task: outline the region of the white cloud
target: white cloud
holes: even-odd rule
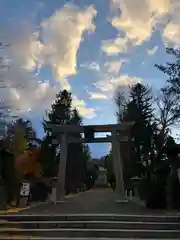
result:
[[[17,90],[16,88],[12,88],[11,90],[10,88],[10,93],[14,96],[17,101],[20,100],[20,95]]]
[[[161,15],[168,13],[170,9],[172,3],[178,0],[173,1],[175,0],[158,0],[160,1],[153,0],[149,0],[146,2],[149,2],[149,5],[150,11],[153,15],[154,19],[156,17],[161,17]]]
[[[16,31],[13,30],[9,37],[8,41],[12,41],[10,38],[14,39],[13,40],[12,44],[8,51],[10,51],[12,62],[14,62],[16,66],[31,71],[35,70],[36,68],[40,68],[43,62],[42,63],[41,55],[44,49],[44,45],[40,42],[39,37],[39,33],[37,32],[33,32],[33,29],[31,25],[20,23],[22,24],[19,24]],[[8,30],[11,31],[11,29]]]
[[[89,99],[99,100],[103,100],[108,99],[110,98],[106,95],[102,93],[94,92],[89,92]]]
[[[28,30],[25,34],[21,33],[21,31],[19,35],[17,31],[17,36],[13,40],[15,41],[15,45],[13,45],[9,48],[5,49],[8,58],[12,58],[9,70],[3,71],[3,75],[2,79],[7,89],[0,89],[1,96],[4,100],[10,104],[11,112],[17,114],[15,115],[21,114],[20,115],[28,113],[28,109],[32,109],[34,114],[38,113],[41,118],[46,108],[50,107],[51,102],[55,97],[58,90],[54,87],[47,81],[41,81],[37,75],[32,72],[35,66],[36,59],[35,59],[33,54],[30,54],[31,50],[35,48],[28,48],[28,44],[22,44],[22,50],[20,47],[20,42],[21,36],[27,36]],[[28,53],[33,60],[34,58],[34,62],[30,65],[28,59]],[[18,41],[17,41],[19,37],[19,45],[17,45]],[[15,50],[15,46],[17,47],[17,53]],[[23,54],[23,50],[24,52],[24,57]]]
[[[180,44],[180,30],[179,23],[180,19],[179,15],[180,9],[180,4],[179,0],[171,0],[170,2],[168,16],[168,20],[166,25],[164,29],[164,31],[162,37],[166,45],[171,44],[176,45],[174,46],[179,46]]]
[[[92,63],[87,64],[89,63],[81,64],[80,67],[85,68],[89,70],[96,71],[100,71],[100,67],[98,63],[94,62],[90,62]]]
[[[14,64],[19,67],[31,71],[36,70],[38,76],[40,67],[49,65],[52,67],[52,71],[56,80],[61,80],[63,87],[65,83],[65,86],[69,88],[67,81],[63,78],[76,74],[76,70],[77,52],[80,46],[81,41],[83,41],[83,36],[86,31],[95,31],[95,26],[93,23],[93,18],[95,17],[96,13],[94,6],[90,6],[85,9],[81,9],[72,4],[68,4],[59,10],[52,16],[43,21],[40,25],[41,26],[34,31],[33,27],[27,24],[22,24],[18,25],[16,31],[12,31],[13,33],[9,35],[9,40],[13,39],[12,45],[10,53]]]
[[[135,77],[131,77],[127,75],[124,75],[120,76],[120,77],[116,79],[112,79],[112,83],[116,85],[123,85],[121,86],[125,85],[124,86],[128,85],[132,85],[138,82],[141,82],[142,80],[141,78],[137,77],[133,76]]]
[[[127,62],[127,60],[124,60],[120,59],[122,60],[108,61],[110,62],[105,63],[105,67],[107,67],[108,74],[109,73],[119,74],[117,73],[119,72],[121,67],[124,62]]]
[[[72,90],[71,89],[71,85],[69,84],[67,79],[63,78],[61,78],[60,85],[61,83],[61,88],[62,90],[65,89],[68,91]]]
[[[76,67],[77,53],[85,31],[95,31],[95,26],[92,22],[96,14],[96,11],[93,5],[84,10],[81,9],[74,5],[67,4],[63,8],[58,11],[51,17],[42,22],[41,27],[43,41],[45,45],[45,52],[46,62],[52,66],[53,72],[57,80],[58,79],[68,76],[76,74]]]
[[[180,17],[175,15],[174,20],[173,18],[165,28],[163,33],[163,37],[164,43],[168,45],[168,44],[172,44],[176,46],[179,46],[180,44],[180,28],[179,23],[180,21]]]
[[[158,49],[158,46],[154,46],[153,48],[147,50],[148,55],[151,56],[155,55]]]
[[[96,117],[97,116],[96,111],[96,110],[97,109],[84,107],[82,106],[77,107],[79,106],[75,107],[77,108],[81,116],[82,116],[87,119],[92,119]]]
[[[78,99],[76,95],[74,95],[72,96],[73,100],[73,107],[76,107],[79,106],[77,107],[84,106],[87,104],[83,101],[85,100],[82,100]]]
[[[57,92],[58,92],[58,90],[56,86],[51,86],[49,82],[50,81],[44,82],[38,84],[35,82],[29,86],[29,91],[25,91],[22,89],[17,89],[15,88],[10,90],[11,97],[12,103],[13,101],[14,110],[19,109],[21,113],[22,114],[23,114],[27,113],[29,109],[30,109],[37,114],[36,115],[40,116],[44,115],[45,111],[50,108],[51,104],[54,100]],[[73,96],[72,106],[77,108],[78,109],[81,116],[88,119],[92,119],[92,118],[96,117],[96,109],[92,108],[88,108],[87,105],[84,100],[80,100],[75,96]],[[68,87],[65,88],[68,90]],[[33,91],[33,96],[32,94]]]
[[[106,40],[102,42],[102,50],[108,54],[109,55],[113,55],[117,54],[121,52],[127,52],[128,48],[128,42],[126,38],[117,37],[116,39]]]
[[[33,112],[39,115],[39,116],[44,115],[45,111],[45,110],[49,108],[56,95],[57,91],[57,88],[52,86],[47,82],[37,84],[36,82],[29,84],[28,89],[27,86],[24,92],[24,89],[17,89],[19,88],[10,89],[10,98],[12,102],[13,108],[16,111],[18,109],[22,111],[24,113],[28,111],[28,109],[32,109]]]
[[[119,88],[123,88],[124,89],[131,85],[132,85],[138,82],[142,82],[142,79],[137,77],[131,77],[127,75],[123,75],[117,78],[108,78],[104,80],[99,81],[93,85],[97,86],[95,87],[98,89],[107,94],[108,94],[109,98],[112,98],[114,96],[114,92]]]
[[[123,30],[128,40],[130,40],[133,44],[138,45],[142,44],[144,41],[150,38],[153,30],[153,27],[156,25],[157,17],[160,17],[161,14],[167,13],[169,4],[168,5],[168,0],[155,1],[153,0],[149,1],[145,0],[144,1],[140,0],[130,1],[132,0],[127,0],[125,1],[119,0],[119,8],[121,9],[122,13],[119,18],[115,17],[112,21],[112,25],[119,30]]]
[[[124,34],[124,45],[126,46],[132,44],[132,46],[141,45],[145,41],[150,39],[154,30],[161,26],[158,25],[159,23],[164,26],[163,39],[165,44],[171,44],[179,46],[180,42],[180,30],[179,25],[180,19],[179,15],[180,9],[180,4],[179,0],[133,0],[110,0],[112,9],[117,12],[117,8],[120,11],[119,15],[112,18],[111,22],[113,27],[117,29],[119,33],[118,32],[117,40],[119,37],[119,35]],[[108,45],[107,52],[117,53],[121,51],[119,50],[113,42]],[[112,47],[113,51],[110,51]],[[106,50],[106,48],[103,49]]]
[[[73,97],[73,101],[72,103],[73,107],[75,107],[79,112],[81,116],[87,119],[92,119],[96,117],[97,115],[96,113],[96,109],[92,108],[88,108],[86,105],[85,101],[84,100],[80,100],[77,98],[78,97],[74,95]]]
[[[51,65],[53,73],[55,78],[58,80],[65,77],[76,74],[76,70],[77,52],[80,46],[81,41],[83,41],[83,36],[86,31],[92,32],[95,30],[95,26],[93,23],[93,19],[96,15],[96,11],[93,5],[85,9],[80,9],[75,5],[71,4],[67,4],[62,8],[54,13],[55,14],[50,17],[46,19],[41,23],[39,28],[34,32],[33,28],[25,24],[20,26],[19,35],[15,31],[13,38],[15,37],[12,47],[13,47],[13,54],[15,59],[20,65],[29,70],[33,70],[36,68],[40,68],[44,65]]]
[[[106,79],[105,79],[98,81],[95,83],[94,84],[95,87],[103,92],[104,92],[108,93],[114,89],[114,87],[111,81],[112,80],[108,78]]]
[[[82,9],[72,4],[66,4],[66,5],[57,11],[56,11],[54,15],[44,20],[40,25],[41,26],[35,28],[29,24],[26,24],[17,22],[12,26],[6,29],[3,40],[4,38],[7,43],[12,43],[11,47],[6,50],[7,54],[7,58],[11,59],[11,63],[13,66],[10,71],[5,72],[4,82],[10,85],[15,85],[15,89],[6,90],[4,97],[10,99],[14,108],[14,111],[18,109],[22,112],[28,112],[28,109],[32,109],[34,115],[35,112],[40,115],[39,116],[44,114],[44,110],[49,108],[57,93],[61,89],[71,90],[67,77],[77,73],[76,72],[77,53],[85,32],[93,32],[95,29],[95,25],[93,24],[93,20],[96,14],[96,11],[93,5],[86,8]],[[60,85],[53,85],[48,82],[42,82],[40,78],[41,68],[51,66],[54,78],[60,82]],[[85,112],[87,117],[91,117],[95,116],[95,110],[91,108],[87,108],[85,104],[82,106],[77,105],[83,115]],[[17,86],[22,84],[22,89]]]
[[[117,12],[117,8],[120,11],[119,15],[112,18],[111,22],[113,27],[117,29],[119,33],[116,40],[113,41],[105,45],[105,47],[103,43],[103,50],[109,54],[116,54],[120,52],[124,52],[127,51],[127,47],[133,45],[131,46],[141,45],[144,41],[149,40],[151,36],[154,29],[157,25],[168,12],[169,10],[170,4],[169,0],[158,0],[160,1],[152,0],[125,0],[127,1],[121,0],[110,0],[111,4],[111,8]],[[116,41],[120,42],[123,45],[120,48]],[[119,35],[122,35],[122,32],[125,36],[119,39]]]

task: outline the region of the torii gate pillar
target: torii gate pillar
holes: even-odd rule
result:
[[[60,145],[60,160],[58,168],[58,175],[56,187],[56,201],[61,201],[65,194],[65,181],[66,167],[67,157],[68,143],[67,134],[65,133],[63,134],[62,135]]]
[[[113,131],[112,134],[112,150],[113,160],[114,170],[116,177],[116,190],[117,196],[120,198],[116,201],[124,201],[125,199],[124,181],[123,178],[123,165],[120,152],[120,143],[117,138],[116,133],[116,131]]]

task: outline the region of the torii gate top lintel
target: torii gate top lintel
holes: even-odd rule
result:
[[[120,124],[116,124],[98,125],[80,125],[82,126],[74,125],[68,125],[70,124],[64,125],[59,125],[49,124],[48,127],[50,130],[51,128],[53,132],[65,133],[69,133],[78,132],[83,133],[85,128],[90,128],[94,130],[94,132],[110,132],[114,131],[119,132],[128,131],[126,130],[131,129],[134,124],[134,122],[125,122],[127,123]]]

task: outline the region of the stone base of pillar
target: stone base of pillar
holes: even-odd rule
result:
[[[60,197],[58,197],[55,202],[57,203],[66,202],[66,200],[64,196]]]
[[[24,208],[28,206],[28,196],[26,197],[20,197],[18,207],[20,208]]]
[[[114,202],[119,203],[128,203],[130,201],[127,199],[118,199]]]
[[[6,199],[6,194],[5,187],[4,186],[0,186],[0,207],[2,210],[6,210],[7,206],[6,208],[6,202],[7,204]]]

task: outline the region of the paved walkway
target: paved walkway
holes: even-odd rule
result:
[[[111,214],[146,214],[150,212],[152,213],[152,211],[148,210],[144,207],[137,203],[130,201],[127,203],[118,203],[116,202],[117,198],[116,194],[110,189],[92,189],[92,190],[74,195],[74,197],[66,199],[64,202],[60,202],[56,204],[48,203],[43,204],[36,207],[33,207],[24,211],[18,214],[26,214],[24,213],[33,214],[76,214],[91,213],[91,214],[95,213],[104,214],[102,213]],[[159,211],[156,213],[160,213]]]

